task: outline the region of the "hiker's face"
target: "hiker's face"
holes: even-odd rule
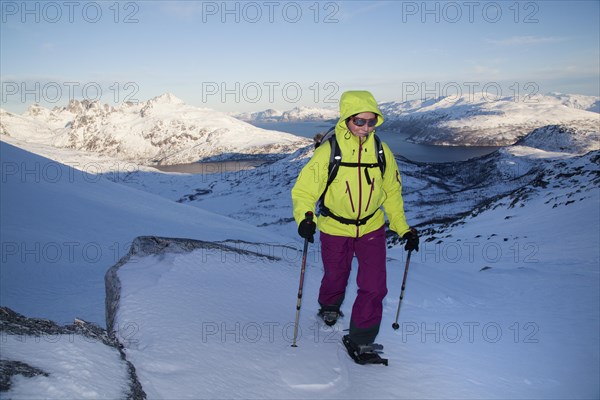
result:
[[[364,112],[351,117],[347,125],[352,134],[362,139],[368,136],[374,129],[377,118],[376,114],[369,112]],[[358,124],[362,124],[362,126],[356,125]]]

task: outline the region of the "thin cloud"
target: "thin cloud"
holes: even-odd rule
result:
[[[567,39],[563,37],[551,37],[529,36],[514,36],[509,38],[499,39],[487,39],[487,42],[495,45],[512,46],[533,45],[553,43],[557,43],[566,41]]]

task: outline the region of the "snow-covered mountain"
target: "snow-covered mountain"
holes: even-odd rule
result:
[[[255,112],[231,113],[229,114],[233,117],[247,122],[276,122],[280,120],[283,112],[273,109],[267,109],[267,110]]]
[[[139,104],[125,103],[117,107],[86,100],[73,100],[65,107],[55,107],[52,111],[35,105],[22,115],[16,115],[0,109],[0,134],[28,142],[48,144],[56,147],[88,151],[142,164],[173,164],[193,162],[217,156],[230,159],[249,158],[264,155],[280,156],[290,153],[307,144],[307,140],[289,134],[260,129],[214,110],[187,105],[171,94],[167,93]]]
[[[548,101],[556,101],[565,106],[572,108],[584,110],[593,112],[600,113],[600,98],[597,96],[591,96],[571,94],[566,94],[554,92],[547,95]]]
[[[339,117],[339,112],[337,109],[327,108],[301,107],[297,107],[290,110],[283,112],[280,121],[283,122],[310,121],[337,120]]]
[[[564,125],[550,125],[538,128],[519,140],[516,144],[535,148],[550,152],[580,154],[583,154],[596,149],[600,146],[600,134],[598,125],[580,123],[574,126]]]
[[[250,113],[231,113],[232,116],[241,120],[249,122],[300,122],[337,120],[339,117],[339,111],[335,108],[328,108],[304,107],[297,107],[283,112],[271,109]]]
[[[480,146],[503,146],[512,144],[533,130],[548,125],[562,124],[573,128],[590,132],[600,132],[600,117],[598,113],[599,97],[590,96],[554,94],[525,97],[508,97],[497,99],[481,93],[459,96],[448,96],[435,99],[381,103],[380,108],[389,121],[382,127],[387,130],[398,130],[411,135],[409,140],[418,143],[441,145]]]

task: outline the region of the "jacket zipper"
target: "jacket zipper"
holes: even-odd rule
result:
[[[361,165],[362,145],[362,141],[360,137],[359,139],[359,150],[357,163],[358,185],[359,198],[358,199],[358,210],[357,221],[361,220],[360,219],[362,204],[362,180]],[[357,224],[356,229],[356,236],[358,239],[359,235],[359,227]]]
[[[352,212],[355,212],[355,208],[353,202],[352,196],[349,183],[350,182],[346,181],[346,193],[347,193],[349,197],[350,203],[352,210]]]
[[[367,212],[369,207],[372,196],[373,190],[374,192],[375,178],[372,178],[371,185],[371,187],[367,203],[365,208],[365,212]]]

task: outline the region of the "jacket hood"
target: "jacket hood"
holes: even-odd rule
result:
[[[364,112],[371,112],[377,114],[378,118],[376,125],[376,127],[381,125],[384,121],[383,115],[379,108],[375,99],[369,91],[347,91],[342,94],[340,100],[340,118],[335,126],[344,131],[348,130],[345,120],[350,116]]]

